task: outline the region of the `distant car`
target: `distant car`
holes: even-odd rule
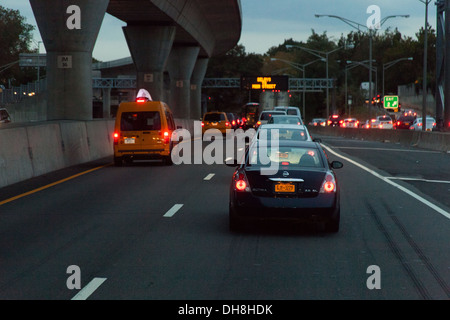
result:
[[[263,139],[270,140],[275,138],[280,141],[284,140],[307,141],[313,141],[313,140],[306,126],[294,124],[262,124],[256,132],[256,139]]]
[[[407,115],[415,117],[417,117],[417,112],[415,110],[411,109],[406,109],[401,113],[406,116],[407,116]]]
[[[423,118],[417,118],[412,125],[411,124],[410,130],[419,131],[423,131]],[[426,131],[433,131],[435,128],[436,130],[436,120],[432,117],[427,117],[426,120]]]
[[[308,124],[311,126],[326,126],[327,120],[324,118],[315,118]]]
[[[11,118],[6,108],[0,108],[0,123],[9,123],[11,122]]]
[[[343,123],[343,119],[339,115],[335,114],[330,116],[327,122],[327,125],[333,127],[341,127],[339,126]]]
[[[202,134],[205,134],[205,132],[211,129],[215,129],[219,130],[223,135],[227,134],[227,130],[233,129],[231,127],[231,123],[227,116],[228,115],[224,112],[208,112],[204,114],[204,115],[202,123]]]
[[[235,130],[239,128],[239,125],[240,121],[237,115],[233,113],[227,113],[227,117],[231,125],[231,129]]]
[[[363,123],[361,123],[360,127],[364,129],[370,129],[371,127],[371,120],[367,120]]]
[[[376,128],[381,129],[392,129],[394,128],[393,123],[393,121],[391,117],[387,115],[383,115],[381,116],[377,116],[376,118],[375,125],[376,123]]]
[[[341,125],[341,127],[346,128],[359,128],[359,121],[355,118],[346,118]]]
[[[409,113],[405,113],[397,119],[396,125],[396,129],[402,130],[406,129],[407,130],[409,130],[411,126],[411,124],[412,126],[417,117],[412,115],[407,114]]]
[[[246,151],[244,161],[226,164],[230,166],[237,167],[231,179],[229,205],[229,226],[231,231],[239,231],[244,224],[259,220],[310,221],[324,224],[326,232],[338,233],[340,223],[340,188],[334,170],[344,167],[341,162],[334,162],[330,163],[321,145],[315,142],[281,141],[274,146],[270,142],[255,140]],[[270,169],[274,172],[269,175]]]
[[[258,127],[263,124],[266,124],[270,119],[273,115],[286,115],[286,112],[284,111],[266,110],[267,111],[262,111],[261,113],[258,121],[256,127]]]
[[[292,124],[303,125],[303,122],[301,118],[297,116],[291,115],[272,115],[272,116],[267,123],[270,124]]]
[[[302,118],[301,113],[299,108],[294,106],[278,106],[274,108],[274,110],[281,111],[285,111],[287,115],[295,115],[301,118]]]

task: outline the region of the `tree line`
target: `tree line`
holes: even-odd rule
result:
[[[344,114],[346,102],[345,72],[348,61],[361,62],[369,60],[369,43],[370,39],[368,33],[352,31],[336,40],[330,39],[326,32],[319,34],[312,30],[311,34],[306,41],[299,41],[292,39],[287,39],[280,45],[271,47],[265,54],[247,53],[244,46],[240,44],[226,54],[211,58],[206,77],[217,78],[238,78],[244,75],[286,75],[296,78],[303,78],[303,72],[292,64],[303,66],[309,64],[305,69],[305,78],[326,78],[326,64],[311,53],[295,47],[302,47],[324,53],[333,52],[329,54],[329,77],[335,80],[336,88],[331,91],[330,103],[336,112]],[[382,93],[383,81],[383,65],[399,59],[412,58],[412,60],[403,60],[385,70],[385,94],[396,94],[400,85],[413,85],[417,94],[421,93],[423,80],[423,66],[425,30],[423,26],[415,35],[415,38],[402,35],[398,29],[388,29],[383,32],[374,32],[372,40],[374,66],[377,70],[377,74],[373,73],[372,81],[377,82],[373,91],[375,96]],[[249,94],[238,89],[232,90],[210,89],[205,92],[211,98],[208,109],[220,110],[237,112],[242,104],[248,102]],[[347,70],[347,94],[352,96],[352,105],[363,106],[367,98],[360,91],[361,83],[369,81],[369,70],[361,65]],[[432,27],[428,25],[428,89],[434,94],[436,87],[436,33]],[[326,93],[306,94],[306,105],[314,107],[309,109],[308,118],[322,116],[326,113]],[[292,94],[291,104],[301,106],[302,94]],[[257,99],[257,95],[252,94],[253,101]]]

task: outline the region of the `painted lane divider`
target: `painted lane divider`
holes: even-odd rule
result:
[[[204,178],[205,181],[209,181],[216,175],[214,174],[210,174]]]
[[[345,160],[349,162],[385,182],[409,195],[422,203],[440,214],[450,220],[450,212],[445,211],[444,209],[440,207],[420,196],[408,189],[392,181],[389,177],[385,177],[372,170],[353,160],[340,154],[332,149],[331,147],[324,144],[321,145],[332,154]]]
[[[173,217],[183,206],[183,204],[177,204],[173,206],[164,216],[164,217],[169,218]]]
[[[75,295],[71,300],[77,301],[76,300],[80,301],[87,300],[104,282],[108,279],[104,278],[94,278],[93,280],[76,295]]]
[[[77,178],[90,173],[107,167],[112,165],[113,164],[108,164],[106,165],[100,166],[96,168],[86,171],[80,173],[64,179],[36,189],[22,194],[8,199],[3,201],[0,201],[0,206],[2,206],[6,204],[17,200],[22,198],[39,192],[48,189],[52,187],[66,182]]]

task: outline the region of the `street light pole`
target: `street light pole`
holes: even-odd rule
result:
[[[369,71],[369,101],[372,99],[372,72],[373,46],[372,44],[374,27],[370,27],[348,19],[335,15],[331,15],[315,14],[315,18],[326,17],[335,18],[340,20],[354,28],[360,31],[360,28],[364,28],[368,30],[369,38],[369,64],[370,62]],[[400,17],[409,18],[409,15],[393,15],[385,17],[379,24],[379,28],[390,18]],[[371,115],[371,107],[369,102],[369,117]],[[432,0],[425,0],[430,1]],[[422,1],[424,0],[419,0]]]
[[[382,83],[382,95],[384,98],[385,94],[385,70],[386,70],[399,62],[407,60],[410,61],[414,60],[413,59],[413,57],[410,57],[406,58],[402,58],[392,61],[383,64]]]
[[[312,54],[322,59],[326,59],[326,78],[328,82],[329,80],[329,56],[330,54],[347,47],[340,47],[335,49],[328,52],[324,52],[304,47],[292,45],[286,45],[286,49],[293,48],[297,48],[303,50]],[[327,120],[329,117],[330,110],[329,99],[329,87],[327,82],[326,94],[327,116]]]
[[[431,0],[418,0],[425,4],[425,17],[424,40],[424,49],[423,72],[423,76],[422,111],[422,130],[426,132],[427,121],[426,123],[427,111],[427,84],[427,76],[428,70],[427,72],[428,46],[428,6]]]
[[[294,68],[299,70],[302,72],[303,76],[303,80],[305,81],[305,77],[306,67],[314,63],[319,61],[323,61],[323,58],[315,60],[305,64],[300,64],[292,62],[287,60],[275,58],[271,58],[271,61],[281,61],[288,64]],[[302,99],[303,109],[302,117],[305,118],[306,116],[306,110],[305,97],[306,91],[305,84],[304,82],[303,89],[303,95]]]

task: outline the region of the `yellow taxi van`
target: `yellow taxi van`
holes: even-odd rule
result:
[[[224,112],[208,112],[204,114],[204,115],[202,123],[202,132],[204,135],[206,131],[210,129],[215,129],[219,130],[224,136],[227,132],[227,130],[232,130],[232,125],[230,119],[228,119],[227,114]]]
[[[157,160],[161,159],[167,165],[172,165],[171,153],[174,146],[172,139],[172,134],[177,129],[172,112],[166,103],[158,101],[152,101],[149,93],[141,89],[135,102],[127,102],[121,103],[118,109],[115,122],[114,139],[114,164],[117,166],[122,166],[124,162],[131,163],[135,160]]]

